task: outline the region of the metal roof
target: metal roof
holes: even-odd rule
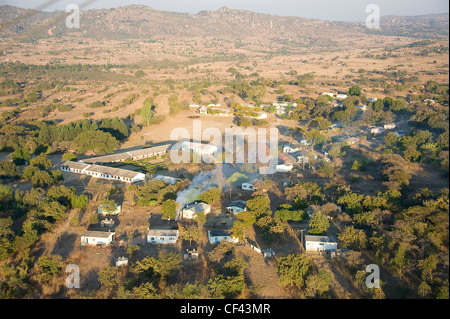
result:
[[[139,175],[143,173],[123,169],[104,166],[93,164],[88,164],[76,162],[68,161],[62,163],[61,166],[67,166],[72,169],[80,169],[86,172],[90,172],[97,173],[126,178],[130,178],[132,179]]]
[[[84,237],[91,237],[102,238],[106,238],[110,237],[110,236],[115,234],[114,232],[96,231],[86,231],[81,235]]]
[[[163,152],[167,152],[171,144],[163,144],[165,145],[156,146],[132,151],[113,154],[103,156],[88,158],[81,161],[88,163],[108,163],[120,161],[123,161],[127,159],[131,159],[135,157],[139,157],[148,156]]]
[[[179,232],[179,230],[163,229],[150,229],[148,233],[148,236],[178,236]]]
[[[322,242],[333,243],[337,243],[337,238],[333,236],[325,236],[309,235],[305,235],[305,241],[316,242]]]

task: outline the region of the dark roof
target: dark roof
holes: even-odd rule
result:
[[[234,207],[232,206],[238,207],[244,209],[246,206],[246,202],[242,200],[237,200],[232,202],[226,207]]]
[[[231,232],[228,230],[214,230],[210,231],[210,236],[214,237],[221,236],[231,236]]]

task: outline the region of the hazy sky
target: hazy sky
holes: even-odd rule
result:
[[[134,0],[130,1],[124,0],[91,0],[92,4],[84,8],[109,8],[134,4],[143,4],[158,10],[181,12],[196,13],[202,10],[214,10],[226,6],[230,8],[247,10],[284,16],[299,16],[309,18],[337,21],[365,21],[368,14],[364,11],[368,4],[377,4],[380,8],[381,15],[419,15],[433,13],[449,13],[449,0]],[[74,0],[0,0],[0,4],[7,4],[27,8],[39,8],[47,11],[62,10],[69,4],[78,4],[84,9],[82,4],[90,1]]]

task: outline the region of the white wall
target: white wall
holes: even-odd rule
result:
[[[177,240],[178,236],[152,236],[148,235],[147,238],[147,242],[153,244],[175,244]],[[153,241],[152,239],[153,237]]]
[[[306,241],[306,250],[309,251],[321,251],[336,250],[337,248],[337,243],[324,243],[316,242]]]

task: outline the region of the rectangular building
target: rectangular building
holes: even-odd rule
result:
[[[81,236],[81,244],[82,246],[89,245],[107,245],[111,244],[113,240],[114,232],[100,231],[85,231]]]
[[[89,164],[70,161],[65,161],[60,166],[60,170],[64,172],[70,172],[79,174],[86,175],[98,178],[109,179],[131,183],[145,180],[145,174],[128,170],[116,168],[109,167],[93,164]]]
[[[147,235],[147,242],[153,244],[175,244],[179,236],[179,230],[155,229],[150,229]]]

